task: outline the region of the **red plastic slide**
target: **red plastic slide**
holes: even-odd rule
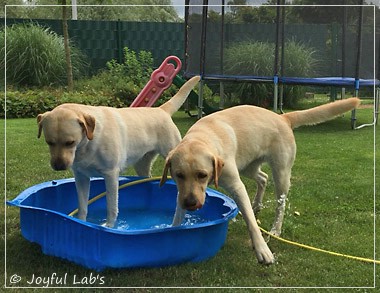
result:
[[[163,62],[158,69],[153,72],[150,80],[139,94],[132,103],[129,107],[150,107],[154,104],[164,91],[171,85],[174,78],[179,72],[181,68],[182,64],[179,58],[175,56],[168,56]],[[170,61],[175,62],[176,66],[172,63]]]

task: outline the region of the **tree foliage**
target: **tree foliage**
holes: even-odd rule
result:
[[[76,2],[79,6],[77,8],[78,19],[83,20],[113,20],[136,21],[172,22],[182,21],[169,0],[85,0],[81,0]],[[4,4],[25,4],[24,6],[14,7],[7,7],[7,18],[55,19],[60,19],[62,12],[59,6],[54,7],[55,1],[47,0],[29,0],[25,1],[21,0],[0,0],[3,4],[0,16],[4,16]],[[68,0],[66,4],[71,5],[72,0]],[[71,9],[69,9],[71,14]]]
[[[285,10],[286,22],[291,23],[311,23],[315,24],[338,23],[342,23],[343,19],[343,5],[347,5],[347,24],[357,25],[359,14],[358,6],[362,2],[358,0],[337,0],[333,1],[329,0],[294,0],[292,1],[286,0],[284,4],[293,4],[293,6],[287,6]],[[277,3],[277,0],[268,0],[265,4],[258,6],[248,5],[247,0],[231,0],[226,3],[229,5],[226,15],[226,22],[239,23],[273,23],[276,19],[276,8],[274,7]],[[364,9],[364,15],[363,22],[369,24],[373,24],[373,13],[372,9]],[[376,7],[376,13],[380,18],[380,8]],[[212,16],[215,20],[215,15]]]
[[[292,10],[293,17],[303,23],[313,23],[317,24],[330,23],[342,23],[343,21],[344,6],[342,5],[347,5],[346,9],[347,17],[347,23],[350,24],[357,25],[359,17],[359,6],[362,2],[358,0],[340,0],[336,1],[322,0],[294,0],[293,4],[302,5],[294,8]],[[364,23],[373,21],[373,15],[366,13],[364,15]],[[364,12],[368,11],[370,10],[365,9]],[[316,5],[322,5],[320,6],[314,6]]]

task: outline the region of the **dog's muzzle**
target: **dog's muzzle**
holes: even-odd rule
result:
[[[51,162],[51,167],[56,171],[61,171],[66,170],[68,169],[68,165],[65,162],[61,160],[56,160]]]
[[[186,198],[185,199],[183,203],[183,208],[190,211],[194,211],[198,209],[202,208],[202,205],[195,196],[191,195]]]

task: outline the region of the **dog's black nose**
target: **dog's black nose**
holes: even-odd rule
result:
[[[188,210],[194,210],[198,208],[198,201],[195,196],[192,195],[185,198],[184,203],[184,208]]]
[[[56,160],[58,161],[51,162],[51,164],[52,168],[56,171],[60,171],[67,170],[67,165],[62,161],[60,160]]]

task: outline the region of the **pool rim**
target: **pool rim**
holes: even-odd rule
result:
[[[229,212],[222,214],[222,218],[196,224],[192,225],[187,225],[171,226],[155,228],[149,228],[128,230],[124,230],[102,226],[97,224],[78,219],[62,212],[34,206],[22,204],[23,201],[33,194],[44,188],[50,188],[64,184],[75,184],[75,178],[67,178],[63,179],[59,179],[43,182],[32,186],[24,190],[17,196],[13,200],[7,201],[7,204],[11,206],[15,206],[20,208],[40,211],[58,215],[66,219],[88,227],[94,229],[95,229],[108,233],[124,235],[134,235],[160,233],[181,230],[201,229],[202,228],[218,225],[227,222],[235,217],[239,211],[237,206],[233,199],[218,191],[209,187],[206,190],[206,196],[211,197],[216,197],[223,200],[223,206],[230,208]],[[129,176],[119,176],[119,184],[126,184],[120,182],[124,180],[129,180],[128,183],[146,178],[147,177]],[[141,185],[154,183],[160,179],[153,177],[151,181],[141,182]],[[172,179],[168,179],[164,185],[176,185]],[[97,180],[105,180],[100,177],[95,177],[91,178],[91,182]],[[89,199],[97,196],[96,194]]]

